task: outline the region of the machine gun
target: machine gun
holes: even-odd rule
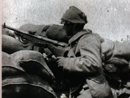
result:
[[[2,24],[3,28],[6,28],[10,30],[14,31],[14,33],[24,39],[28,40],[35,45],[40,45],[41,46],[45,44],[46,42],[49,43],[59,46],[64,47],[68,46],[67,45],[67,44],[63,42],[61,42],[47,38],[48,37],[37,36],[29,34],[28,33],[28,32],[16,29],[16,28],[11,27],[4,24],[3,26]]]

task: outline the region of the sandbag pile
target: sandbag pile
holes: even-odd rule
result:
[[[104,64],[103,65],[104,70],[105,74],[110,86],[115,89],[112,89],[117,92],[118,90],[118,96],[121,96],[118,98],[128,98],[128,97],[130,94],[130,85],[128,85],[130,82],[130,41],[119,42],[115,42],[110,40],[105,39],[105,40],[102,44],[103,61]]]
[[[110,66],[113,67],[113,68],[110,69],[114,69],[114,68],[115,65],[118,67],[120,68],[120,67],[122,68],[127,67],[129,71],[129,68],[130,64],[129,66],[130,58],[130,41],[126,41],[121,43],[122,42],[116,42],[109,40],[106,39],[102,44],[102,49],[103,59],[103,63],[104,61],[106,67],[107,64],[111,64],[111,65],[113,64],[114,66]],[[123,72],[123,69],[120,71]],[[107,70],[109,70],[108,68]]]
[[[2,36],[2,66],[2,90],[3,98],[7,98],[11,96],[14,98],[27,98],[31,97],[34,98],[38,97],[41,98],[45,96],[47,97],[45,98],[55,98],[57,97],[55,93],[49,83],[50,82],[55,78],[53,72],[56,73],[53,71],[52,73],[53,67],[50,70],[44,59],[42,54],[41,53],[45,52],[50,55],[52,53],[51,48],[49,51],[47,48],[43,47],[44,48],[35,47],[29,42],[27,40],[21,39],[19,36],[17,40],[14,35],[7,33],[9,31],[5,31]],[[120,42],[116,42],[106,39],[103,40],[105,41],[101,43],[102,47],[102,58],[104,71],[107,79],[111,87],[117,90],[119,90],[120,94],[121,95],[127,93],[129,94],[130,82],[130,41]],[[70,37],[66,35],[65,31],[61,25],[38,25],[26,24],[22,26],[21,25],[20,30],[26,31],[30,34],[35,35],[47,37],[51,39],[67,43]],[[60,57],[62,55],[59,50],[55,51],[61,54]],[[51,62],[49,66],[53,66],[53,62]],[[55,88],[58,87],[55,83]],[[42,51],[38,52],[36,52],[40,50]],[[64,83],[62,82],[57,82],[60,83]],[[52,49],[54,48],[52,45]],[[55,74],[60,76],[59,74]],[[125,86],[125,90],[124,92],[124,88]],[[34,50],[36,51],[31,51]],[[122,89],[123,91],[120,90]]]
[[[49,80],[47,79],[53,79],[54,77],[53,73],[49,69],[44,60],[42,54],[36,51],[26,50],[22,50],[17,52],[16,52],[10,55],[6,53],[3,52],[2,55],[2,92],[2,98],[9,98],[10,96],[14,98],[44,98],[42,97],[51,98],[57,98],[54,91],[53,90],[50,86],[48,82]]]

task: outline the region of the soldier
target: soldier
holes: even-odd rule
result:
[[[64,73],[66,73],[66,75],[70,81],[70,98],[113,98],[113,96],[110,88],[105,78],[102,67],[101,52],[101,46],[102,38],[97,34],[92,33],[92,31],[88,29],[86,30],[83,29],[84,26],[87,22],[87,18],[85,14],[80,10],[74,6],[71,6],[65,13],[62,18],[60,22],[64,24],[64,28],[66,31],[67,35],[71,36],[71,37],[68,43],[70,47],[70,48],[67,54],[67,57],[60,57],[57,62],[59,67],[63,68]]]

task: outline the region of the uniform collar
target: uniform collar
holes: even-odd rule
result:
[[[70,38],[69,43],[70,44],[79,38],[83,35],[85,34],[89,34],[93,32],[89,29],[85,30],[83,30],[79,32],[72,37]]]

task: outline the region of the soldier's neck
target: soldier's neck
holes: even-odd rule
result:
[[[74,35],[81,31],[82,30],[74,30],[73,32],[73,36]]]

